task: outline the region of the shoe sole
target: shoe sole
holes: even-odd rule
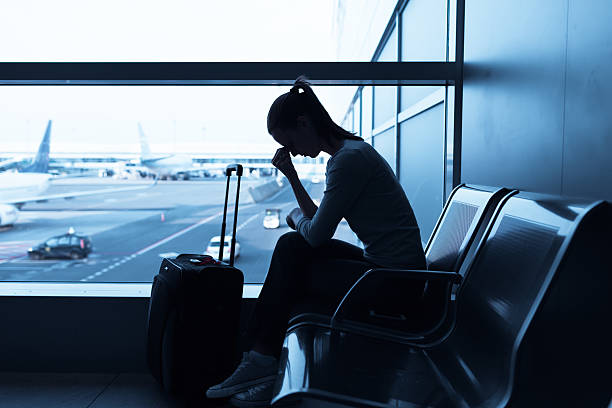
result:
[[[214,390],[209,389],[206,393],[207,398],[221,398],[228,397],[241,392],[245,391],[251,387],[269,381],[276,379],[277,374],[259,378],[249,381],[241,383],[235,385]]]
[[[271,402],[270,400],[264,401],[251,401],[243,400],[232,397],[230,400],[230,404],[234,406],[242,408],[261,407],[269,407]]]

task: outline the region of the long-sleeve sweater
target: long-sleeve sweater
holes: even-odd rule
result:
[[[370,145],[362,141],[346,139],[340,149],[328,160],[326,172],[326,188],[319,207],[313,218],[302,216],[296,224],[296,229],[311,246],[315,247],[332,238],[340,221],[345,218],[350,227],[364,244],[364,257],[375,264],[388,267],[402,267],[425,268],[425,259],[418,226],[412,209],[403,189],[394,173],[383,157]]]

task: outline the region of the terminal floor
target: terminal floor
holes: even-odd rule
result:
[[[116,408],[120,407],[137,408],[179,408],[185,405],[164,394],[152,377],[146,373],[101,374],[95,373],[23,373],[1,372],[0,377],[0,408]],[[213,406],[221,408],[229,407],[229,403],[223,402]]]

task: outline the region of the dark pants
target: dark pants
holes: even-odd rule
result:
[[[268,354],[279,356],[291,311],[298,302],[314,300],[330,307],[330,311],[338,303],[357,280],[368,270],[377,266],[365,260],[361,248],[342,241],[333,239],[316,248],[311,247],[298,232],[290,232],[281,236],[276,244],[265,281],[257,302],[249,331],[255,338],[255,345]]]

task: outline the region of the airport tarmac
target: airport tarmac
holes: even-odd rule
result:
[[[0,230],[0,281],[140,282],[151,282],[158,269],[162,257],[180,253],[202,253],[211,237],[220,234],[225,188],[225,178],[191,181],[161,181],[147,189],[90,196],[80,198],[28,204],[21,209],[17,223],[13,227]],[[264,280],[275,243],[282,234],[291,230],[286,224],[285,217],[297,204],[289,186],[285,186],[275,195],[260,203],[253,203],[247,188],[263,181],[244,178],[241,187],[237,238],[242,250],[235,264],[244,272],[246,283],[260,283]],[[91,237],[94,249],[88,258],[77,260],[29,260],[26,254],[28,248],[56,235],[66,233],[70,227]],[[57,180],[49,189],[49,194],[78,190],[79,191],[151,184],[147,180],[129,181],[91,178]],[[281,226],[277,229],[264,229],[263,220],[265,208],[281,208]],[[334,237],[356,244],[356,238],[346,222],[341,222]],[[313,183],[309,180],[303,180],[304,185],[314,199],[321,199],[325,183]],[[235,190],[231,189],[227,233],[231,235]],[[236,183],[234,177],[231,184],[235,188]]]

